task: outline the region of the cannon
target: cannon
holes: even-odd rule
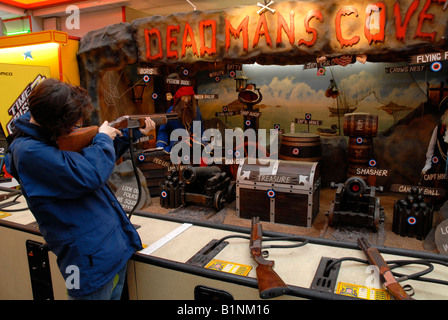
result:
[[[329,225],[333,227],[344,225],[371,228],[374,232],[378,231],[380,222],[384,220],[384,214],[383,209],[380,204],[380,199],[376,195],[376,191],[383,192],[383,187],[367,186],[366,182],[360,177],[355,176],[347,179],[345,183],[341,183],[337,184],[332,182],[330,186],[333,189],[337,189],[335,195],[335,199],[331,202],[329,211],[325,214],[329,217]]]
[[[182,170],[180,175],[178,171],[174,172],[161,182],[161,206],[167,208],[176,208],[182,205],[186,206],[191,204],[200,205],[212,208],[216,210],[221,210],[225,204],[235,200],[236,192],[235,182],[233,181],[231,176],[228,172],[224,172],[217,166],[198,167],[188,166]]]

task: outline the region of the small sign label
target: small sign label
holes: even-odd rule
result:
[[[339,282],[336,293],[342,295],[358,298],[370,300],[391,300],[390,294],[386,290],[382,289],[370,288],[363,286],[358,285]]]
[[[318,125],[322,125],[322,121],[320,120],[314,120],[308,119],[296,118],[295,121],[295,123],[299,124],[303,124]]]
[[[407,185],[392,184],[390,188],[390,191],[395,192],[406,193],[410,193],[412,189],[412,188],[417,187],[420,193],[425,196],[445,196],[446,193],[445,190],[438,188],[423,187],[419,186]]]
[[[205,268],[224,272],[243,276],[247,276],[252,268],[251,266],[236,263],[219,260],[214,259],[208,263],[205,267]]]
[[[448,219],[447,219],[442,222],[436,227],[435,237],[435,241],[437,248],[441,254],[443,254],[448,255]]]
[[[189,80],[175,79],[166,78],[168,79],[165,80],[167,84],[180,85],[187,86],[191,86],[192,84],[193,83]]]
[[[240,110],[240,114],[244,116],[255,117],[259,117],[261,116],[261,112],[252,111],[250,110]]]
[[[137,73],[140,75],[159,75],[159,71],[158,68],[140,67],[138,68],[137,69]]]
[[[139,194],[139,191],[137,187],[136,188],[136,183],[130,182],[124,184],[117,190],[115,194],[119,202],[125,210],[132,210],[137,203]]]
[[[214,99],[218,99],[219,97],[219,95],[217,94],[197,94],[194,96],[197,100]]]

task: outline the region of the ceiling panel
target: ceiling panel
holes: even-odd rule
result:
[[[130,8],[137,10],[149,15],[161,15],[163,16],[178,12],[187,12],[195,10],[208,11],[219,10],[236,6],[256,5],[259,0],[229,0],[223,1],[211,0],[129,0],[123,1],[118,5],[125,5]],[[90,1],[83,0],[78,2],[81,12],[86,11],[101,10],[111,4],[111,1],[100,0]],[[49,14],[58,15],[65,15],[65,9],[66,5],[61,5],[56,7],[36,8],[34,10],[36,16],[44,16]],[[17,14],[17,8],[0,4],[0,18],[5,19],[9,19],[26,15],[26,12]],[[68,1],[67,3],[77,4],[77,1]],[[53,0],[55,4],[58,1],[66,1],[68,0]],[[274,2],[282,2],[286,0],[277,0]],[[47,14],[44,12],[52,12]]]
[[[88,0],[78,1],[69,1],[68,3],[77,4],[80,8],[81,12],[86,11],[102,10],[111,6],[125,6],[142,12],[148,15],[169,15],[178,12],[187,12],[195,10],[208,11],[219,10],[231,7],[238,6],[255,5],[259,2],[263,2],[263,0],[227,0],[223,1],[211,0],[142,0],[114,1],[96,0],[92,1]],[[56,16],[61,16],[66,15],[65,11],[66,5],[61,5],[56,7],[38,8],[34,9],[34,15],[42,17],[51,15]],[[0,4],[0,16],[3,20],[27,15],[21,8],[18,15],[18,8]],[[287,0],[276,0],[275,2],[282,2]],[[55,1],[68,1],[66,0],[52,0]]]

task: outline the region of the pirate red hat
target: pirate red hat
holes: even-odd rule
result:
[[[184,86],[180,88],[179,88],[173,98],[173,99],[175,102],[180,98],[183,96],[188,95],[195,95],[194,90],[192,86]]]

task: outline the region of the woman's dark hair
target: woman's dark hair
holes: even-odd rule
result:
[[[42,81],[32,91],[29,97],[29,107],[31,115],[40,126],[44,130],[55,139],[71,132],[78,121],[88,119],[93,109],[90,98],[84,88],[72,85],[53,78]]]

